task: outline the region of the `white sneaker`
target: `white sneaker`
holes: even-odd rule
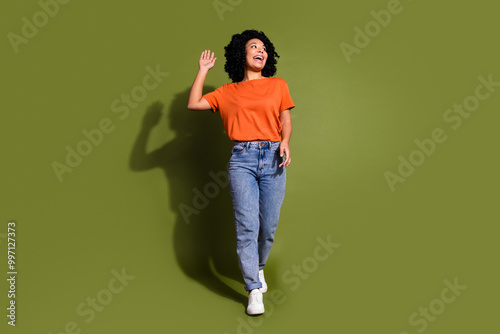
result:
[[[253,289],[249,294],[249,298],[247,310],[247,314],[250,315],[259,315],[264,313],[265,309],[264,310],[263,297],[262,292],[258,289]]]
[[[268,289],[267,284],[265,281],[264,272],[262,268],[260,271],[259,269],[259,279],[262,284],[262,288],[260,288],[260,291],[263,293],[267,292]]]

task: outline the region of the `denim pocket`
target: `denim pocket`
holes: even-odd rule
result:
[[[233,146],[231,154],[233,155],[243,153],[245,149],[245,145],[241,143],[242,144],[238,143]]]

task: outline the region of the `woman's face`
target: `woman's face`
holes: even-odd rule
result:
[[[252,69],[257,71],[261,71],[265,66],[268,56],[265,45],[261,40],[255,38],[248,41],[245,46],[246,52],[246,65],[247,69]]]

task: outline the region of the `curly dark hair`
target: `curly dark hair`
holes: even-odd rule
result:
[[[276,66],[279,55],[275,50],[274,46],[268,38],[262,31],[252,30],[246,30],[239,34],[234,34],[229,44],[225,48],[225,53],[226,61],[224,69],[229,75],[233,82],[240,82],[244,79],[246,58],[246,52],[245,47],[247,42],[252,39],[256,38],[262,41],[265,45],[268,56],[265,67],[261,70],[264,77],[271,77],[275,74],[277,70]]]

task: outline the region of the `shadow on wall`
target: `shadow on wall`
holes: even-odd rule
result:
[[[175,133],[175,138],[159,148],[151,152],[146,151],[149,135],[161,118],[163,106],[159,101],[149,106],[144,116],[141,128],[131,154],[130,167],[133,171],[144,171],[159,167],[164,170],[169,186],[170,205],[176,216],[173,244],[178,264],[186,275],[202,284],[219,295],[244,303],[246,298],[239,292],[233,289],[221,281],[213,271],[240,282],[243,290],[243,284],[237,258],[234,224],[229,187],[227,183],[227,167],[232,145],[224,132],[219,115],[215,115],[210,111],[191,111],[186,108],[190,89],[175,95],[167,115],[169,126]],[[204,91],[213,91],[214,87],[205,87]]]

